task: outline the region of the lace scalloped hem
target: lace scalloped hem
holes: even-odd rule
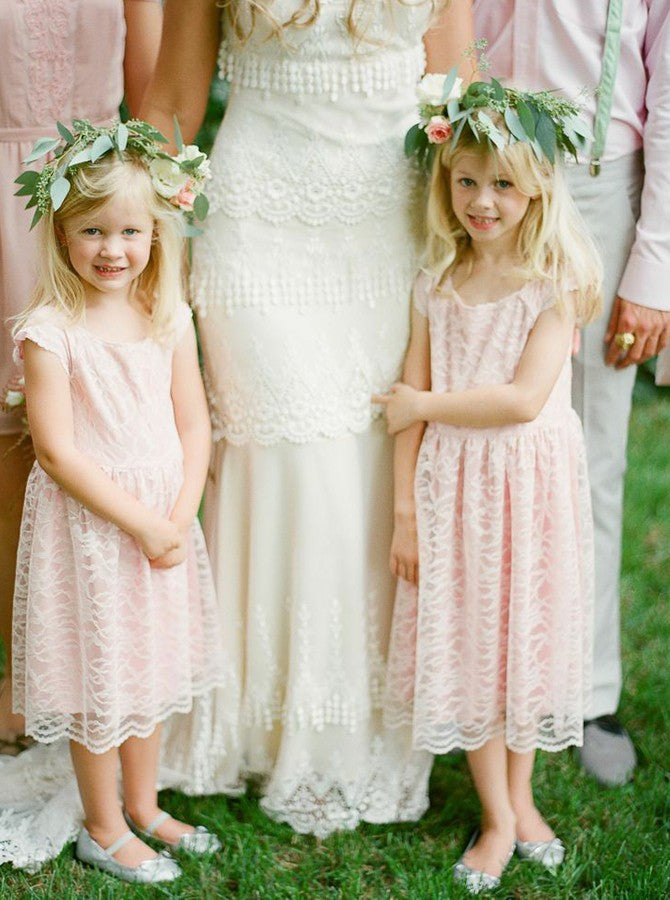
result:
[[[131,737],[142,739],[149,738],[157,726],[176,714],[188,714],[192,710],[194,698],[201,697],[224,683],[218,675],[192,689],[189,695],[164,707],[150,716],[142,717],[136,716],[130,717],[116,727],[113,734],[106,734],[98,738],[91,734],[90,723],[74,715],[58,717],[58,724],[46,717],[34,721],[26,720],[25,733],[41,744],[46,745],[52,744],[62,739],[70,740],[82,745],[93,754],[102,754],[118,747]],[[24,710],[17,708],[18,714],[25,715]]]
[[[518,728],[512,735],[504,724],[477,730],[476,734],[465,735],[461,729],[448,729],[448,733],[437,734],[437,729],[423,728],[413,728],[412,747],[416,752],[425,751],[434,755],[445,755],[455,750],[476,751],[493,739],[503,736],[508,750],[521,754],[536,750],[553,753],[562,751],[572,746],[581,747],[583,743],[583,720],[580,716],[578,720],[562,726],[559,734],[551,735],[551,727],[536,728],[531,735],[526,728],[526,736],[522,737]],[[412,727],[413,723],[411,714],[391,713],[387,712],[384,717],[385,726],[390,730]]]

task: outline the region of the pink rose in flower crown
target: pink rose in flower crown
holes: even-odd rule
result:
[[[171,203],[183,210],[189,212],[193,210],[193,205],[197,194],[193,190],[194,183],[190,179],[178,192],[175,196],[169,198]]]
[[[429,142],[435,144],[443,144],[452,136],[453,130],[451,124],[444,116],[437,115],[431,117],[425,129]]]

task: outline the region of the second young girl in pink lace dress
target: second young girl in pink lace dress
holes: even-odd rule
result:
[[[555,866],[564,850],[533,804],[531,778],[535,749],[558,750],[581,741],[589,681],[592,586],[592,526],[582,432],[570,400],[570,353],[574,327],[593,318],[599,310],[599,264],[563,183],[560,169],[537,159],[529,142],[518,142],[493,152],[466,129],[454,150],[451,143],[441,146],[433,170],[428,216],[429,238],[426,269],[417,277],[413,293],[412,334],[402,381],[383,397],[390,431],[396,434],[396,518],[391,567],[401,579],[396,600],[389,664],[387,720],[391,725],[412,723],[414,747],[441,753],[464,747],[483,809],[481,832],[455,873],[475,891],[496,884],[512,849]],[[501,117],[491,113],[503,134],[509,136]]]

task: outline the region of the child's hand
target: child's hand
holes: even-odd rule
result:
[[[185,561],[187,554],[187,542],[185,536],[180,545],[176,548],[171,550],[159,557],[153,559],[149,562],[152,568],[161,569],[166,569],[180,564]]]
[[[155,514],[155,516],[149,516],[141,529],[135,536],[142,550],[151,561],[162,557],[170,552],[178,549],[183,541],[182,533],[177,525],[168,519]]]
[[[404,516],[400,518],[396,517],[390,556],[390,569],[394,575],[418,586],[419,563],[418,552],[418,542],[415,516]]]
[[[419,392],[405,383],[395,383],[387,395],[373,395],[372,401],[385,406],[389,434],[396,434],[420,420],[417,408]]]

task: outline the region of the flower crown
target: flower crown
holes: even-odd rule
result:
[[[592,136],[586,124],[579,118],[580,106],[573,101],[560,97],[549,91],[529,92],[504,87],[494,77],[488,82],[477,81],[470,84],[465,91],[461,93],[462,81],[454,67],[448,74],[427,74],[416,87],[421,121],[410,128],[405,139],[406,156],[416,155],[423,164],[431,165],[436,146],[451,141],[454,148],[467,126],[478,142],[485,140],[490,148],[503,149],[506,145],[521,142],[529,142],[539,162],[543,157],[553,164],[557,153],[573,155],[576,160],[578,151],[585,148]],[[503,118],[509,134],[500,131],[485,109],[497,111]]]
[[[20,185],[15,195],[28,197],[26,209],[35,208],[31,230],[49,209],[58,210],[69,193],[72,184],[68,177],[77,166],[94,163],[108,152],[115,152],[122,158],[123,152],[129,152],[141,158],[147,165],[155,191],[185,213],[187,218],[187,234],[199,233],[192,225],[192,216],[201,221],[206,217],[209,205],[203,190],[204,184],[210,176],[210,162],[196,145],[185,146],[175,118],[175,139],[179,153],[173,157],[162,150],[160,145],[168,143],[167,139],[148,123],[138,120],[115,123],[108,127],[96,127],[86,120],[74,119],[71,130],[61,123],[56,123],[60,138],[40,138],[24,163],[29,164],[48,154],[54,155],[40,171],[29,170],[21,174],[14,182]]]

